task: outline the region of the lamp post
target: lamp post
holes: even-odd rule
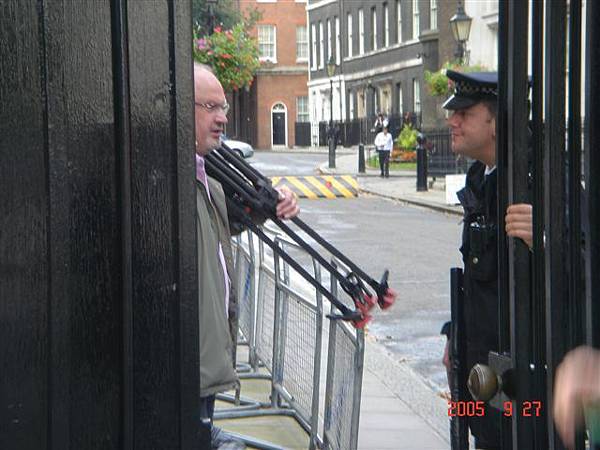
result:
[[[214,30],[215,13],[215,9],[218,0],[206,0],[207,7],[208,11],[208,35],[212,34]]]
[[[333,56],[331,56],[328,61],[326,65],[327,74],[330,80],[330,96],[329,100],[330,112],[330,117],[328,134],[328,138],[329,168],[336,168],[335,159],[336,142],[335,133],[333,127],[333,78],[337,67]]]
[[[456,14],[449,21],[454,39],[457,41],[458,45],[457,52],[455,55],[458,59],[460,64],[464,64],[465,50],[465,43],[469,37],[472,19],[466,14],[460,1],[459,1]]]

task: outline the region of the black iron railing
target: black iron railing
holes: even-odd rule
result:
[[[454,174],[465,173],[472,162],[463,156],[455,154],[451,148],[451,136],[448,128],[428,131],[423,133],[426,139],[425,146],[427,150],[428,160],[428,172],[429,176],[442,176],[448,174]]]
[[[355,146],[361,143],[366,144],[370,144],[375,140],[376,132],[374,127],[376,116],[370,116],[344,121],[333,121],[333,127],[337,130],[338,140],[338,144],[342,145],[346,147]],[[404,114],[395,114],[387,117],[389,131],[395,139],[400,132],[404,124],[409,123],[414,129],[420,129],[422,117],[420,113],[408,112]],[[319,124],[319,146],[327,146],[327,130],[329,125],[329,121],[321,121]]]

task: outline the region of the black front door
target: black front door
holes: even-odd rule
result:
[[[273,142],[273,146],[282,145],[286,145],[285,138],[285,112],[273,112],[272,115]]]

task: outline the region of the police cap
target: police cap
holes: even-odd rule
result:
[[[443,108],[450,110],[466,109],[482,101],[489,100],[494,101],[497,99],[498,79],[497,72],[480,72],[462,73],[451,70],[446,70],[447,77],[454,82],[454,94],[443,103]]]

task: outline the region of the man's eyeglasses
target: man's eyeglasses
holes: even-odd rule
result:
[[[195,102],[195,105],[201,107],[210,113],[218,113],[220,109],[223,113],[226,116],[230,108],[230,105],[226,102],[222,104],[218,104],[210,102],[206,103],[203,103]]]

